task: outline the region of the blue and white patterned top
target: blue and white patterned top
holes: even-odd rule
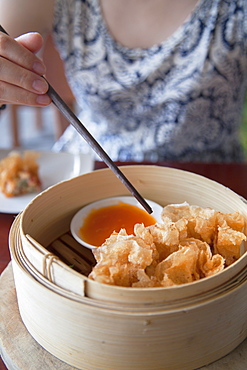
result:
[[[99,0],[56,0],[54,27],[54,38],[65,64],[66,73],[70,84],[81,110],[80,117],[92,134],[100,143],[113,160],[130,161],[152,161],[163,160],[186,161],[241,161],[243,157],[238,135],[243,103],[247,85],[247,0],[201,0],[188,19],[177,30],[173,35],[160,44],[146,49],[123,47],[113,39],[107,28],[102,15]],[[73,127],[69,127],[55,146],[55,150],[84,151],[86,144]]]

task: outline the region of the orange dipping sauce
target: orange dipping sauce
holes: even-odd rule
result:
[[[121,228],[125,228],[128,235],[133,234],[134,230],[134,225],[137,223],[143,223],[146,227],[156,223],[156,219],[145,211],[133,205],[127,204],[122,202],[118,204],[91,210],[91,211],[85,219],[82,227],[80,228],[79,233],[82,239],[89,244],[96,246],[101,246],[105,241],[112,233],[114,231],[119,232]]]

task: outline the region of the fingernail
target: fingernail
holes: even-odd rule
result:
[[[45,74],[45,70],[46,70],[44,65],[40,62],[35,62],[33,65],[33,71],[41,75],[44,75]]]
[[[45,81],[45,80],[40,79],[42,80],[34,80],[32,85],[33,87],[37,92],[44,93],[46,92],[48,87],[46,82]]]
[[[46,95],[39,95],[36,100],[37,104],[42,105],[47,105],[51,103],[51,100],[49,96],[45,94]]]

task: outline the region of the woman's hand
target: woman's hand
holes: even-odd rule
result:
[[[34,106],[46,106],[50,104],[51,100],[47,94],[48,84],[42,76],[45,74],[45,67],[43,62],[35,55],[41,48],[43,44],[43,39],[41,35],[37,33],[28,33],[13,39],[0,31],[0,105],[5,104],[31,105]]]

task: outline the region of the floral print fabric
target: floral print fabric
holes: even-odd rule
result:
[[[81,111],[79,117],[113,160],[130,161],[159,161],[163,160],[216,162],[221,161],[241,161],[243,157],[239,137],[242,109],[247,83],[247,0],[200,0],[190,16],[177,30],[173,35],[160,44],[147,49],[132,49],[122,46],[114,40],[108,30],[103,18],[98,0],[56,0],[54,27],[54,38],[64,62],[67,76]],[[55,145],[55,150],[86,151],[88,146],[71,125]]]

